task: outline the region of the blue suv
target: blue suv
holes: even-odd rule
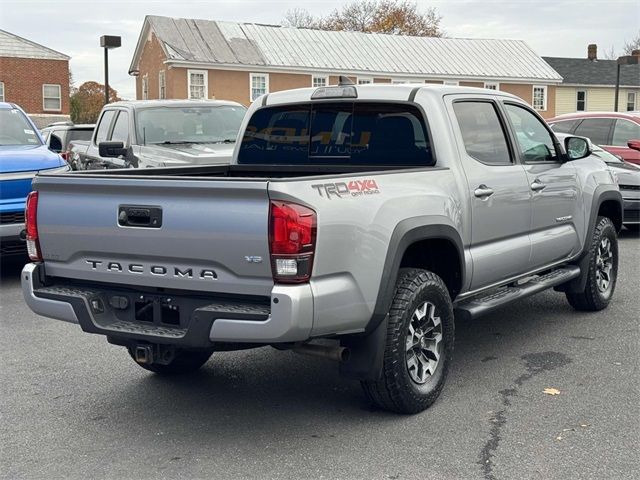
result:
[[[24,213],[26,198],[31,189],[31,183],[34,176],[40,171],[64,171],[69,170],[68,164],[57,154],[48,149],[34,124],[20,107],[12,103],[0,102],[0,256],[26,253],[26,244],[21,239],[21,233],[24,228]]]

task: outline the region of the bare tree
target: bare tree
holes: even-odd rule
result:
[[[282,23],[286,26],[293,26],[305,28],[315,28],[324,30],[370,32],[404,35],[442,37],[444,33],[440,27],[441,17],[433,7],[427,8],[424,12],[419,10],[416,2],[407,0],[357,0],[332,11],[327,17],[315,18],[303,9],[294,9],[287,12]]]
[[[633,50],[637,50],[640,49],[640,30],[637,35],[629,41],[625,41],[624,48],[623,46],[623,51],[624,55],[632,55]]]
[[[287,27],[306,28],[313,28],[317,27],[317,21],[307,10],[300,8],[288,9],[282,21],[282,25]]]
[[[615,60],[618,58],[615,52],[613,44],[609,49],[605,49],[603,52],[603,59],[608,60]]]

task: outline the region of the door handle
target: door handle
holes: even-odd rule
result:
[[[483,184],[479,185],[474,191],[474,195],[479,198],[487,198],[493,195],[494,191],[490,188]]]
[[[546,188],[546,185],[538,180],[537,178],[530,186],[531,190],[536,192],[539,191],[540,191]]]

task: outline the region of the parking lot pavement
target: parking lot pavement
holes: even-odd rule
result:
[[[371,409],[365,401],[358,385],[341,378],[332,362],[264,348],[248,351],[216,354],[199,373],[176,379],[160,379],[136,366],[122,348],[109,345],[104,338],[82,333],[77,326],[37,317],[24,305],[19,287],[19,264],[4,262],[2,270],[0,336],[0,475],[4,478],[271,478],[464,479],[638,478],[640,442],[640,307],[640,240],[623,233],[620,243],[620,274],[613,304],[603,313],[576,313],[559,293],[546,292],[481,319],[457,325],[456,356],[448,382],[438,402],[429,410],[416,416],[401,416]],[[558,389],[559,395],[544,394],[546,388]]]

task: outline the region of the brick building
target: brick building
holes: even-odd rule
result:
[[[237,101],[247,105],[261,94],[285,89],[336,84],[338,75],[348,75],[357,83],[399,83],[416,82],[480,87],[498,89],[518,95],[548,118],[555,115],[555,88],[563,78],[524,42],[515,40],[488,40],[414,37],[352,32],[337,32],[243,23],[146,16],[131,64],[129,74],[136,76],[137,99],[158,99],[213,98]]]
[[[40,128],[53,121],[69,120],[69,56],[3,30],[0,30],[0,100],[17,104],[25,110]]]

